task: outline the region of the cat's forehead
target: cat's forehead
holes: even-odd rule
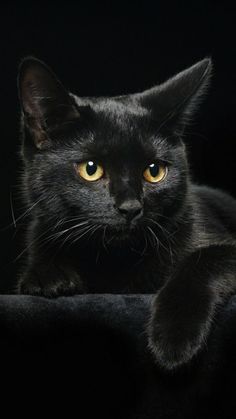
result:
[[[132,96],[119,96],[112,98],[101,97],[99,98],[83,98],[83,99],[76,97],[76,101],[79,106],[86,106],[90,107],[99,121],[105,124],[110,124],[120,126],[120,128],[125,127],[125,129],[139,125],[141,121],[142,121],[148,117],[148,111],[144,108],[140,106],[137,101],[132,100]]]
[[[140,160],[146,156],[148,158],[155,155],[156,151],[158,156],[165,158],[170,151],[169,145],[164,136],[158,130],[158,125],[151,120],[149,112],[141,106],[129,96],[121,96],[113,98],[95,98],[81,99],[77,98],[77,104],[80,106],[89,106],[92,110],[94,115],[90,128],[88,137],[83,141],[82,148],[91,151],[92,154],[112,157],[116,160],[122,158],[130,160],[133,156],[140,157]]]
[[[140,117],[144,116],[148,114],[147,110],[141,107],[136,101],[132,100],[130,96],[120,96],[113,98],[101,98],[94,102],[92,106],[96,112],[103,113],[111,116],[112,117],[117,117],[124,118],[128,116],[131,118],[134,117]]]

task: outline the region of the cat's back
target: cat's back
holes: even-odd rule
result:
[[[214,243],[221,243],[227,241],[236,240],[236,200],[230,194],[218,189],[206,186],[195,185],[191,185],[191,198],[194,208],[194,227],[196,235],[199,237],[201,242],[209,244]]]

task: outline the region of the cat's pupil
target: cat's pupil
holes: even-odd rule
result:
[[[157,176],[159,172],[159,168],[158,164],[153,164],[155,163],[149,165],[149,170],[152,177],[156,177]]]
[[[94,161],[90,161],[87,163],[86,170],[88,175],[91,176],[95,174],[97,170],[97,166],[96,163],[92,162]]]

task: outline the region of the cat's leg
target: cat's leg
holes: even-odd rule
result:
[[[36,295],[51,298],[66,295],[72,295],[84,292],[81,279],[79,275],[68,262],[59,259],[51,261],[50,258],[44,257],[42,261],[38,259],[32,264],[28,264],[24,273],[20,277],[17,288],[17,292],[20,294]]]
[[[223,246],[213,246],[196,251],[189,257],[185,264],[180,270],[159,292],[153,301],[152,314],[149,329],[149,345],[159,365],[166,369],[171,370],[188,363],[206,343],[214,317],[219,309],[229,296],[236,292],[236,248],[233,246],[221,245]]]

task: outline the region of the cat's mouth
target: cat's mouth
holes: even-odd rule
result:
[[[138,228],[137,224],[134,224],[129,223],[119,226],[118,225],[112,226],[108,226],[108,227],[106,231],[106,235],[108,243],[113,242],[126,242],[134,239],[138,232]]]

